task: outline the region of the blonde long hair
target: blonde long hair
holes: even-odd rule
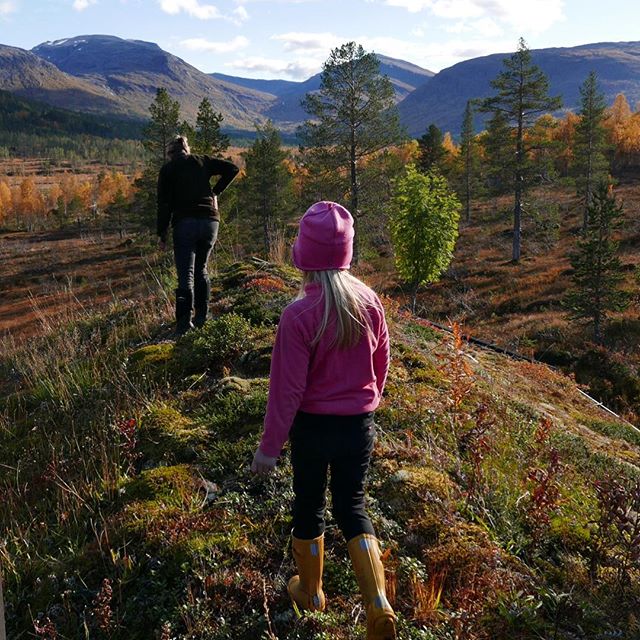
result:
[[[315,346],[320,341],[326,330],[333,313],[335,313],[336,325],[336,334],[332,344],[342,349],[356,346],[364,333],[372,330],[370,317],[368,311],[369,303],[361,293],[361,282],[346,270],[324,270],[320,271],[304,271],[303,286],[299,297],[304,297],[304,285],[315,282],[320,283],[323,292],[324,308],[322,319],[317,332],[311,344]]]

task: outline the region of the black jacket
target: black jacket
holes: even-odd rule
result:
[[[184,217],[198,217],[219,220],[219,213],[214,204],[213,195],[219,195],[232,182],[239,170],[237,166],[230,162],[205,155],[190,155],[182,154],[172,159],[161,168],[158,179],[157,200],[157,233],[162,238],[166,238],[169,225]],[[210,181],[213,176],[221,176],[212,188]]]

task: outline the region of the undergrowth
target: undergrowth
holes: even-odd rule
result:
[[[167,311],[164,287],[148,302],[114,307],[109,313],[66,326],[3,356],[1,370],[5,373],[0,402],[0,527],[8,634],[10,638],[207,639],[346,640],[364,636],[364,614],[343,540],[328,510],[325,583],[329,606],[325,613],[297,615],[286,597],[286,581],[293,571],[289,550],[291,470],[286,452],[272,477],[253,478],[247,469],[260,436],[267,394],[270,350],[279,313],[300,286],[293,271],[258,261],[228,265],[214,282],[213,320],[177,341],[167,339]],[[384,299],[392,337],[392,364],[384,400],[377,413],[377,439],[370,472],[368,508],[384,549],[388,595],[399,615],[399,638],[416,640],[640,637],[640,490],[638,468],[640,442],[624,423],[606,418],[580,395],[570,381],[543,368],[468,349],[460,326],[448,337]],[[160,289],[165,278],[152,278]]]

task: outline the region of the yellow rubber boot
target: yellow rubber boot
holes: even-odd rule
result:
[[[292,551],[298,573],[289,580],[288,591],[291,598],[301,609],[313,611],[323,611],[325,607],[325,598],[322,588],[322,582],[324,547],[324,535],[310,540],[303,540],[292,536]]]
[[[375,536],[368,534],[362,534],[348,541],[347,546],[366,609],[367,619],[367,640],[396,640],[396,617],[386,597],[384,571],[378,542]]]

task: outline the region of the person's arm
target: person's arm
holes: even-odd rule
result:
[[[168,181],[166,169],[164,167],[159,171],[157,190],[157,234],[161,242],[166,242],[167,234],[171,221],[170,191]]]
[[[239,168],[234,163],[227,161],[207,156],[206,158],[207,166],[211,176],[220,176],[220,178],[212,188],[213,194],[216,196],[221,194],[231,183],[239,172]]]
[[[285,310],[279,324],[272,355],[268,401],[263,434],[259,448],[262,453],[270,457],[278,457],[287,438],[307,385],[307,376],[311,352],[311,348],[301,332],[301,324],[294,319],[293,313]]]
[[[380,321],[378,343],[377,347],[373,354],[373,364],[376,377],[376,383],[380,396],[382,396],[388,373],[390,360],[390,354],[389,335],[383,308],[381,303],[379,307]]]

